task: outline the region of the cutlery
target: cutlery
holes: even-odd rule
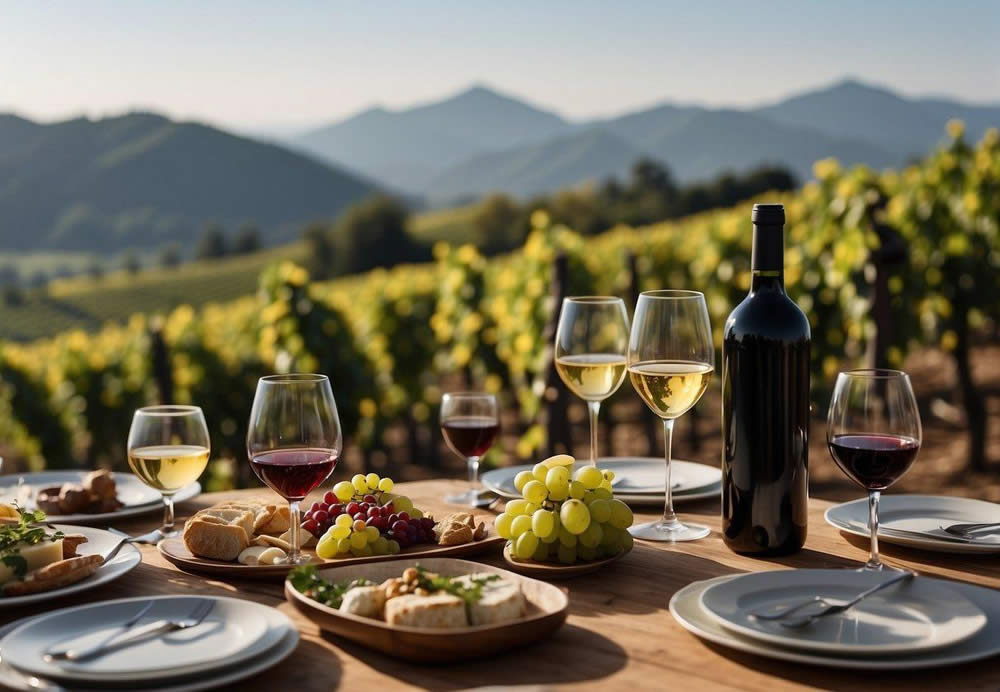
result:
[[[959,536],[934,534],[926,532],[880,526],[878,532],[879,535],[894,537],[909,538],[915,538],[925,540],[936,540],[944,542],[951,542],[968,544],[977,542],[975,538],[964,538]],[[855,522],[852,522],[848,526],[855,530],[869,532],[868,525]]]
[[[824,604],[823,609],[815,613],[800,618],[784,619],[790,611],[801,609],[798,607],[785,611],[778,620],[779,624],[788,628],[798,628],[809,624],[819,618],[829,615],[841,613],[851,608],[864,599],[890,586],[902,581],[911,579],[915,576],[915,572],[905,571],[859,594],[849,601],[842,604],[831,604],[820,597],[807,602],[806,606],[811,603]]]
[[[50,649],[43,654],[43,659],[48,662],[65,659],[74,660],[85,656],[91,652],[99,650],[104,646],[121,635],[129,631],[153,606],[154,601],[150,600],[136,613],[123,623],[111,634],[99,643],[82,649],[65,649],[54,651]],[[127,542],[124,538],[115,550],[116,551]]]
[[[946,527],[942,526],[939,528],[950,534],[963,538],[974,538],[973,534],[978,534],[985,531],[987,535],[998,532],[1000,532],[1000,522],[994,522],[990,523],[977,523],[955,524]]]
[[[118,640],[110,643],[104,642],[97,646],[84,649],[80,651],[71,650],[66,652],[59,660],[77,661],[93,659],[129,646],[149,638],[154,635],[160,636],[172,632],[192,628],[201,623],[214,606],[215,601],[210,599],[202,599],[187,617],[174,620],[161,620],[135,629],[128,638]]]
[[[108,526],[106,530],[115,535],[127,539],[127,542],[135,543],[150,544],[154,545],[160,542],[165,537],[159,529],[155,529],[147,533],[134,537],[124,532]]]

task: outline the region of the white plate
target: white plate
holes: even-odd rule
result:
[[[171,617],[183,617],[193,609],[200,596],[160,596],[123,599],[64,609],[33,619],[11,633],[3,646],[3,660],[18,670],[43,677],[83,682],[158,682],[189,675],[202,674],[231,666],[266,651],[269,640],[272,647],[283,635],[283,630],[293,627],[287,617],[272,608],[240,599],[211,597],[215,605],[203,622],[196,627],[171,633],[80,663],[46,663],[41,656],[49,647],[73,644],[85,645],[106,638],[119,623],[127,619],[149,600],[154,600],[154,606],[141,620],[140,625]]]
[[[598,468],[615,472],[613,484],[615,496],[628,502],[625,497],[635,497],[643,495],[653,495],[644,501],[657,499],[662,504],[664,496],[665,461],[661,458],[627,457],[613,457],[599,459]],[[721,484],[721,472],[718,468],[698,463],[680,460],[672,460],[671,468],[675,500],[687,495],[702,494],[712,490],[715,485]],[[483,485],[499,495],[509,498],[521,497],[514,485],[514,478],[519,472],[532,469],[533,465],[520,465],[491,470],[483,474],[481,478]]]
[[[691,583],[674,594],[669,603],[670,612],[680,625],[700,638],[736,650],[768,658],[806,664],[853,670],[912,670],[940,667],[977,661],[1000,654],[1000,594],[994,590],[967,584],[947,582],[948,586],[966,597],[986,613],[988,624],[974,636],[954,646],[918,654],[914,656],[903,655],[876,657],[835,656],[808,652],[774,645],[741,636],[721,626],[701,605],[701,595],[708,588],[735,578],[741,575],[727,575],[712,579]]]
[[[114,472],[113,476],[115,480],[118,499],[125,505],[114,512],[91,514],[47,515],[50,521],[78,524],[98,524],[125,518],[162,511],[162,502],[160,492],[145,485],[132,474]],[[23,479],[25,485],[31,486],[31,502],[26,504],[21,497],[20,505],[35,510],[34,495],[38,489],[70,483],[81,483],[89,471],[46,471],[42,472],[14,475],[0,476],[0,502],[12,503],[18,496],[18,487],[19,479]],[[199,483],[195,482],[179,490],[174,496],[175,503],[185,502],[200,494],[201,488]]]
[[[879,532],[879,538],[882,542],[939,552],[976,554],[989,554],[1000,553],[1000,535],[980,538],[968,543],[934,539],[934,532],[946,536],[938,527],[956,523],[971,523],[1000,522],[1000,505],[984,501],[957,497],[921,495],[897,494],[882,496],[879,507],[879,517],[880,529],[900,529],[909,531],[928,532],[926,538],[903,536],[896,534]],[[868,517],[868,502],[866,498],[831,506],[825,513],[825,518],[828,523],[844,532],[868,538],[870,533],[867,527]]]
[[[986,625],[986,615],[964,596],[937,581],[919,576],[871,595],[846,612],[823,617],[806,626],[790,629],[777,622],[752,617],[748,611],[775,612],[818,595],[833,603],[846,602],[858,594],[890,578],[894,573],[832,569],[801,569],[751,573],[712,587],[701,594],[703,608],[723,626],[745,636],[778,645],[837,655],[866,656],[921,652],[953,645],[973,636]]]
[[[49,602],[58,597],[87,590],[118,579],[139,565],[141,561],[141,551],[133,545],[124,545],[113,560],[103,565],[92,575],[81,581],[53,590],[29,595],[6,597],[0,596],[0,608],[17,607],[36,602]],[[68,534],[72,533],[85,535],[89,540],[78,546],[77,553],[81,555],[106,554],[118,543],[119,537],[104,530],[90,527],[75,526],[56,524],[55,528]]]
[[[223,670],[183,681],[169,681],[163,687],[149,682],[143,685],[143,689],[159,692],[193,692],[218,688],[263,672],[284,660],[296,649],[299,641],[299,633],[293,627],[287,630],[275,627],[270,630],[267,639],[271,644],[268,649],[263,649],[251,659],[235,666],[230,666]],[[41,679],[39,684],[33,684],[31,680],[40,680],[22,674],[4,662],[0,660],[0,687],[18,692],[36,692],[40,689],[62,692],[66,689],[61,687],[54,682]],[[25,618],[0,628],[0,651],[3,650],[3,638],[14,629],[27,622],[31,618]],[[272,642],[272,631],[276,633],[285,632],[276,643]],[[100,687],[88,687],[89,692],[102,692]],[[121,690],[121,686],[110,689]]]

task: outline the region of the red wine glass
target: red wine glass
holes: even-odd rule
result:
[[[878,369],[844,371],[838,375],[828,414],[827,439],[829,450],[835,462],[848,477],[869,493],[869,525],[871,536],[871,553],[864,569],[879,570],[883,568],[878,549],[878,506],[881,493],[906,473],[916,458],[921,442],[921,425],[919,413],[909,376],[903,371]]]
[[[480,459],[494,443],[499,433],[499,409],[496,397],[492,394],[473,392],[444,393],[441,405],[441,427],[443,436],[450,449],[458,455],[466,459],[471,488],[466,492],[445,496],[445,502],[469,506],[481,506],[489,504],[489,500],[480,500],[478,473]]]
[[[247,439],[247,449],[252,469],[260,480],[288,501],[290,510],[291,548],[286,562],[296,564],[309,562],[311,558],[299,551],[300,502],[332,473],[342,449],[341,427],[329,380],[324,374],[290,374],[263,377],[259,380],[252,408]]]

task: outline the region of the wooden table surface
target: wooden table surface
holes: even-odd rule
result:
[[[628,556],[596,573],[560,583],[570,591],[570,614],[566,623],[550,640],[488,659],[443,666],[422,666],[401,662],[322,632],[284,601],[281,582],[222,581],[183,572],[163,560],[153,546],[143,546],[143,564],[120,580],[73,597],[55,598],[44,606],[0,611],[0,623],[63,606],[131,596],[190,592],[241,597],[277,607],[296,621],[303,638],[291,658],[257,678],[232,686],[232,690],[393,690],[402,688],[457,689],[492,686],[529,686],[536,689],[564,686],[605,689],[754,690],[819,688],[884,690],[1000,688],[1000,658],[941,670],[906,673],[851,672],[786,663],[731,651],[696,638],[675,622],[667,609],[672,594],[690,582],[726,574],[787,568],[855,568],[867,558],[867,541],[842,535],[824,522],[823,513],[830,502],[811,500],[808,539],[803,551],[783,559],[752,559],[729,552],[720,538],[717,500],[683,506],[682,516],[712,526],[713,533],[702,541],[672,545],[638,542]],[[1000,558],[992,556],[959,557],[897,548],[883,543],[884,562],[989,587],[1000,588]],[[439,480],[397,484],[398,491],[411,497],[416,506],[437,514],[448,509],[439,498],[463,485],[457,481]],[[203,495],[178,507],[179,520],[222,499],[269,495],[264,489]],[[136,534],[156,527],[158,517],[121,521],[116,527]],[[503,566],[499,554],[475,559]],[[654,517],[652,513],[636,513],[636,522]]]

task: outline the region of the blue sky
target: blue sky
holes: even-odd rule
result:
[[[834,1],[709,2],[469,1],[235,2],[230,0],[139,2],[101,0],[28,2],[0,0],[0,108],[47,120],[83,113],[95,116],[140,107],[246,129],[278,129],[324,123],[377,103],[393,107],[434,99],[475,82],[485,83],[575,118],[612,114],[666,100],[723,105],[760,104],[849,75],[891,86],[907,94],[942,94],[978,102],[1000,102],[1000,2],[885,2]]]

